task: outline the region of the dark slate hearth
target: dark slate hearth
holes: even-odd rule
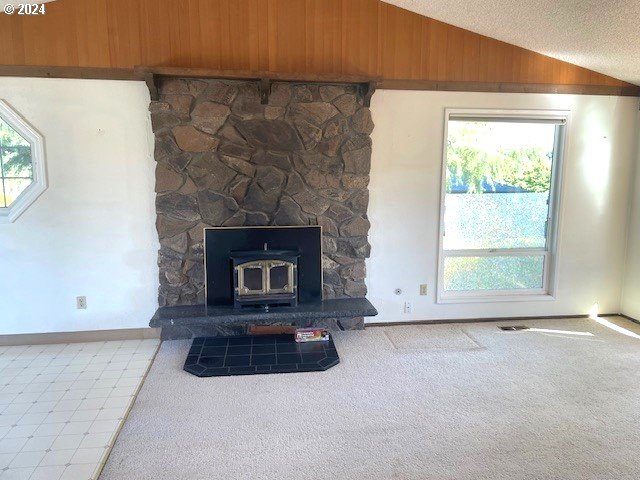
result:
[[[208,307],[204,305],[193,305],[166,307],[159,307],[149,324],[152,328],[162,328],[162,340],[193,338],[201,336],[236,335],[245,333],[247,325],[294,325],[298,327],[323,327],[346,330],[363,327],[352,323],[354,318],[361,322],[363,317],[374,316],[378,313],[374,306],[365,298],[344,298],[342,299],[327,299],[320,301],[300,304],[295,307],[280,306],[272,307],[267,311],[261,308],[250,308],[235,309],[231,306]]]
[[[239,335],[228,337],[199,337],[194,339],[184,366],[184,370],[200,377],[281,373],[324,371],[338,364],[339,357],[332,338],[328,341],[301,343],[297,343],[292,335]]]

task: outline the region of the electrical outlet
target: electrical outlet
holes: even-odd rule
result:
[[[76,308],[79,309],[87,309],[87,301],[86,296],[79,296],[77,297],[76,298]]]
[[[405,314],[409,314],[412,313],[412,303],[410,302],[405,302],[404,305],[404,312]]]
[[[423,296],[428,294],[428,285],[426,284],[421,284],[420,287],[420,295]]]

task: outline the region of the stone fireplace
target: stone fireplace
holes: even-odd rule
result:
[[[204,246],[203,229],[207,227],[236,226],[301,226],[318,225],[322,227],[322,286],[324,299],[365,296],[365,260],[369,255],[367,205],[373,123],[369,109],[363,106],[363,93],[357,84],[272,83],[267,105],[262,103],[258,82],[160,77],[158,84],[159,100],[151,103],[150,109],[155,140],[157,228],[161,246],[158,258],[160,281],[159,306],[195,305],[205,303]],[[362,317],[340,323],[343,328],[362,328]]]

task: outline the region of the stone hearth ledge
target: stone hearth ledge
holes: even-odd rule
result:
[[[233,335],[245,333],[248,324],[261,325],[294,325],[300,327],[316,326],[345,329],[352,329],[351,321],[361,322],[363,317],[377,316],[377,309],[365,298],[343,298],[341,299],[326,299],[319,302],[301,304],[296,307],[272,307],[267,311],[255,308],[235,309],[231,306],[218,306],[214,307],[203,305],[165,306],[158,309],[149,324],[153,328],[162,328],[162,340],[192,338],[199,336]]]

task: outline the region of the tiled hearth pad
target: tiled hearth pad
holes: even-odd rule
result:
[[[200,377],[281,373],[324,371],[338,364],[339,357],[332,338],[328,341],[301,343],[295,342],[293,335],[242,335],[225,337],[199,337],[194,339],[184,366],[184,370]]]

